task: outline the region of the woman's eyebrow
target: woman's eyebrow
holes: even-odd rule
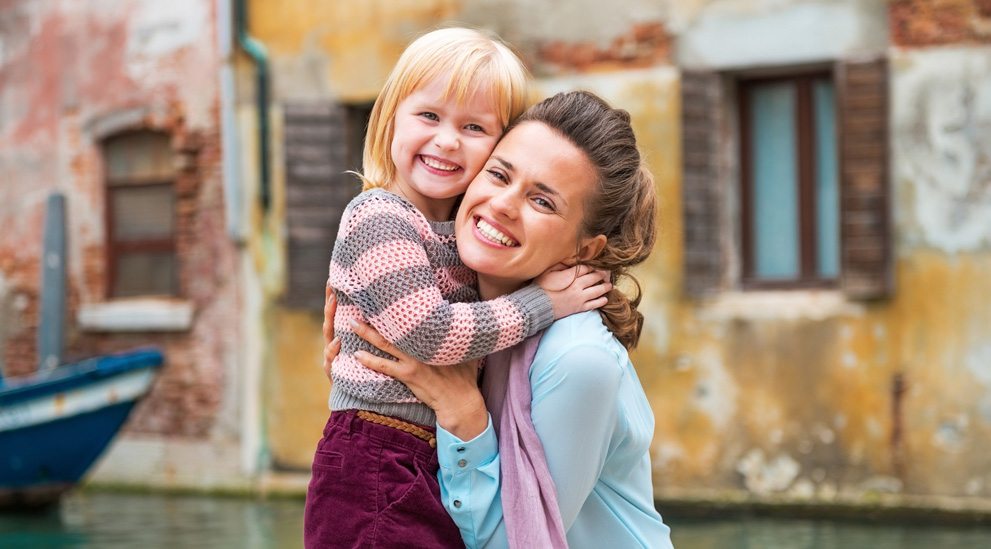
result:
[[[537,181],[534,185],[540,190],[545,193],[551,195],[555,197],[562,202],[566,207],[567,201],[562,194],[551,187],[545,184]]]
[[[503,158],[494,154],[490,156],[503,165],[507,170],[511,171],[515,171],[514,166],[510,162]]]

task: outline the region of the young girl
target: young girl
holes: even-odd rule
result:
[[[369,122],[364,153],[365,191],[350,203],[342,218],[327,284],[333,287],[338,306],[334,327],[342,348],[332,367],[331,415],[315,453],[304,518],[305,547],[464,547],[459,531],[440,502],[432,411],[397,380],[363,367],[353,356],[357,350],[388,357],[353,333],[354,321],[366,321],[402,351],[426,363],[441,365],[461,363],[512,346],[546,327],[555,319],[603,305],[608,287],[597,272],[564,270],[538,280],[554,292],[535,285],[487,302],[477,302],[474,273],[461,263],[455,243],[452,213],[461,195],[484,165],[506,126],[524,111],[528,98],[528,74],[518,59],[502,42],[470,29],[450,28],[431,32],[414,41],[402,55],[374,105]],[[475,229],[496,247],[521,246],[495,226],[479,220]]]

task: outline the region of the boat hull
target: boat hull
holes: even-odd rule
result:
[[[154,378],[154,370],[161,362],[161,355],[156,351],[142,351],[78,363],[54,374],[13,381],[0,390],[0,507],[40,507],[56,502],[60,495],[79,481],[103,452],[127,418],[137,401],[146,394]]]

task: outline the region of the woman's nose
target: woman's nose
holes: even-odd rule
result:
[[[490,206],[493,212],[504,216],[508,218],[515,218],[518,211],[518,198],[513,190],[507,187],[502,189],[501,191],[490,199]]]

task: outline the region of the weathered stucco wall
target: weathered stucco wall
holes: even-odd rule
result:
[[[991,55],[988,36],[991,18],[986,1],[692,0],[545,3],[531,0],[334,1],[248,2],[251,32],[270,54],[273,203],[267,215],[249,197],[243,253],[224,233],[218,112],[216,5],[212,0],[134,1],[123,2],[12,2],[0,12],[0,364],[8,374],[32,369],[38,298],[38,259],[45,195],[55,188],[68,195],[70,232],[70,320],[80,305],[101,301],[104,293],[103,191],[98,140],[109,129],[135,124],[172,131],[187,161],[183,174],[190,239],[183,286],[197,313],[190,332],[169,335],[80,332],[70,321],[68,354],[77,355],[154,342],[164,346],[169,362],[150,399],[140,407],[126,438],[96,473],[101,480],[208,486],[252,472],[259,459],[272,468],[306,472],[327,414],[328,385],[321,369],[321,315],[286,307],[286,214],[282,106],[286,101],[315,100],[358,104],[371,101],[408,40],[447,20],[490,27],[515,45],[537,76],[541,95],[582,86],[629,110],[661,196],[661,232],[654,255],[639,271],[644,290],[645,333],[634,361],[657,418],[652,453],[658,497],[733,495],[863,501],[879,493],[991,498],[991,455],[982,450],[991,433]],[[731,70],[828,61],[864,54],[886,54],[890,62],[892,188],[896,253],[895,292],[889,300],[852,301],[838,291],[750,292],[731,290],[700,302],[684,296],[679,67]],[[258,176],[253,66],[238,55],[235,105],[243,196],[255,197]]]
[[[256,332],[263,338],[262,353],[261,395],[264,450],[273,468],[308,471],[328,413],[329,385],[320,367],[322,360],[322,316],[313,312],[285,307],[282,301],[287,280],[285,238],[286,218],[282,107],[288,101],[332,101],[347,104],[371,103],[405,46],[413,37],[453,17],[459,3],[449,0],[410,3],[380,0],[369,2],[303,0],[289,3],[248,1],[251,34],[267,47],[271,65],[273,207],[264,221],[255,222],[247,243],[256,269],[260,274],[261,319]],[[252,68],[244,63],[239,66],[239,110],[244,121],[253,118]],[[246,124],[244,134],[251,134]]]
[[[981,33],[987,18],[980,2],[964,5],[968,32],[953,40],[970,46],[912,50],[930,42],[899,37],[940,34],[919,22],[928,15],[919,2],[759,0],[579,2],[551,6],[541,2],[480,0],[472,2],[393,3],[296,2],[290,7],[255,2],[252,32],[272,49],[277,100],[314,97],[357,103],[371,99],[408,39],[447,18],[493,29],[515,45],[535,72],[542,95],[576,87],[588,88],[630,112],[661,195],[661,235],[653,257],[639,272],[644,285],[645,335],[634,359],[657,418],[653,456],[658,497],[704,497],[727,493],[770,497],[863,500],[879,493],[991,497],[991,458],[979,450],[991,434],[991,275],[989,191],[989,53]],[[891,159],[896,241],[896,291],[891,299],[874,302],[852,301],[837,291],[761,292],[730,291],[700,302],[684,297],[682,263],[680,83],[678,65],[731,70],[839,60],[864,54],[888,54],[891,74]],[[273,352],[265,373],[268,437],[274,462],[293,468],[306,468],[325,416],[327,387],[320,369],[320,315],[279,308],[274,291],[267,335]]]
[[[38,268],[46,196],[54,190],[65,194],[67,207],[68,265],[66,359],[70,359],[150,344],[161,345],[167,360],[150,396],[139,405],[126,427],[127,439],[236,441],[239,436],[236,383],[238,298],[237,291],[236,247],[225,235],[221,179],[214,4],[213,0],[60,2],[56,1],[8,1],[0,11],[0,249],[0,346],[6,375],[34,370],[40,276]],[[176,170],[176,235],[179,253],[181,297],[194,305],[194,318],[188,331],[173,333],[123,333],[83,331],[76,320],[79,307],[106,301],[105,189],[100,141],[113,133],[137,129],[169,131],[178,159]],[[155,454],[140,454],[145,461],[160,464]]]

